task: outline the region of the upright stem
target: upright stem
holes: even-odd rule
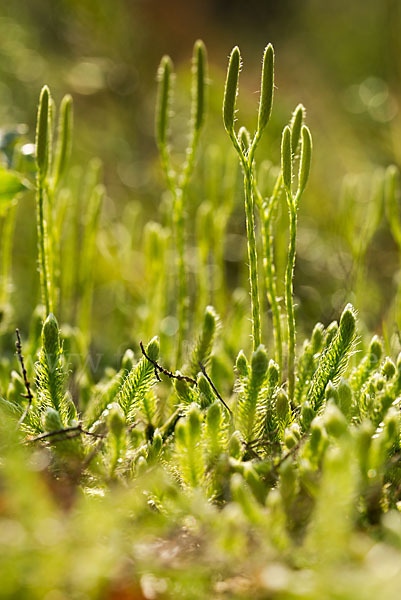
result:
[[[255,146],[255,139],[251,149],[247,160],[243,153],[233,129],[230,133],[230,137],[239,157],[243,169],[244,179],[247,241],[249,264],[249,274],[251,293],[253,352],[257,349],[261,342],[261,329],[260,308],[258,284],[257,254],[255,232],[254,216],[253,181],[252,164]]]
[[[186,274],[185,251],[185,219],[183,197],[183,189],[177,188],[174,199],[174,218],[175,232],[177,251],[178,283],[178,336],[176,350],[176,363],[177,367],[180,365],[182,357],[182,348],[185,337],[186,329],[186,322],[188,303]]]
[[[274,341],[275,345],[275,359],[279,368],[280,375],[282,375],[282,353],[283,355],[280,310],[279,304],[277,298],[276,277],[274,261],[274,239],[272,229],[272,219],[268,209],[263,217],[264,237],[263,235],[264,247],[264,258],[263,263],[265,271],[265,275],[268,298],[272,312]]]
[[[252,324],[253,352],[257,349],[261,342],[261,331],[260,308],[258,284],[257,257],[253,205],[252,180],[252,175],[249,168],[244,174],[245,184],[245,201],[246,223],[249,266],[249,273],[251,293],[252,313]]]
[[[286,191],[289,213],[289,243],[288,258],[285,279],[285,299],[287,312],[288,328],[288,392],[289,400],[292,401],[294,396],[295,378],[295,319],[293,299],[293,280],[295,264],[297,215],[296,211],[297,205],[297,199],[295,199]]]
[[[59,263],[57,254],[58,242],[56,229],[57,225],[54,218],[54,190],[47,184],[45,189],[47,200],[47,237],[46,241],[47,247],[47,263],[49,282],[49,286],[50,304],[57,309],[58,305],[58,299],[56,295],[57,286],[56,285],[57,270]]]
[[[38,246],[39,267],[42,297],[42,301],[45,307],[47,317],[52,311],[52,306],[49,289],[49,279],[48,264],[46,248],[47,235],[45,218],[44,217],[44,182],[39,173],[36,180],[37,182],[37,224]]]
[[[274,243],[273,226],[274,212],[276,208],[279,195],[282,189],[282,176],[280,172],[271,196],[265,203],[254,179],[254,194],[258,201],[258,205],[260,209],[260,218],[263,228],[262,238],[263,252],[263,263],[267,296],[272,311],[273,331],[275,350],[275,359],[279,368],[280,376],[282,376],[282,358],[283,352],[280,308],[277,296],[276,276],[274,260]]]

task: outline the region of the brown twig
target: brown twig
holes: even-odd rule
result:
[[[193,385],[197,386],[196,380],[191,378],[191,377],[175,374],[161,366],[161,365],[147,355],[142,342],[140,342],[140,347],[143,354],[148,361],[154,366],[155,370],[155,375],[159,382],[160,380],[159,373],[161,373],[172,379],[176,379],[181,381],[185,381]]]
[[[24,420],[32,404],[33,398],[32,393],[30,387],[30,383],[27,376],[27,372],[25,367],[24,360],[22,353],[22,347],[20,333],[18,327],[16,330],[16,335],[17,339],[16,343],[16,347],[18,359],[20,363],[23,376],[24,383],[27,393],[23,396],[28,399],[28,404],[25,410],[19,420],[17,425],[20,425]]]
[[[65,428],[50,432],[46,432],[28,440],[30,442],[34,442],[43,440],[54,436],[71,433],[76,435],[66,436],[65,439],[71,439],[78,436],[82,434],[90,436],[97,438],[103,439],[105,436],[101,434],[97,434],[83,429],[81,425],[74,426]]]
[[[216,396],[220,401],[229,413],[231,418],[233,418],[233,414],[231,410],[221,396],[211,379],[208,375],[205,368],[201,362],[199,362],[200,369],[212,388]]]

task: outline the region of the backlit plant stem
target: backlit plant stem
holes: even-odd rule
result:
[[[295,265],[297,224],[297,211],[300,199],[304,191],[309,178],[312,150],[312,141],[310,132],[306,126],[302,126],[301,133],[301,154],[298,178],[298,187],[295,196],[292,191],[293,163],[293,156],[294,146],[293,133],[290,127],[286,126],[283,131],[281,153],[282,177],[286,195],[289,214],[289,243],[287,265],[285,277],[285,301],[287,314],[288,334],[288,394],[290,402],[293,402],[295,386],[295,359],[296,341],[295,318],[293,295],[293,281]]]
[[[257,261],[257,253],[255,233],[254,212],[253,187],[252,166],[245,157],[234,133],[230,137],[239,156],[243,170],[244,178],[245,204],[247,243],[249,266],[249,273],[252,313],[252,328],[253,350],[255,351],[261,343],[261,327],[260,310],[259,291]]]
[[[289,212],[289,238],[288,257],[285,278],[285,300],[287,313],[288,329],[288,394],[291,401],[294,395],[295,381],[295,340],[296,336],[295,325],[295,317],[293,297],[293,281],[295,265],[297,224],[296,201],[291,194],[286,193]]]
[[[192,66],[192,92],[190,142],[187,148],[185,162],[179,175],[172,169],[168,141],[170,108],[172,92],[173,68],[171,59],[167,56],[162,59],[158,73],[159,88],[156,115],[156,137],[161,157],[162,167],[165,173],[167,184],[173,198],[173,217],[177,254],[178,286],[178,328],[176,356],[177,367],[182,362],[182,349],[185,338],[188,320],[187,316],[189,301],[187,281],[187,270],[185,252],[185,206],[187,189],[193,170],[200,132],[205,120],[206,103],[207,65],[206,49],[202,41],[198,40],[194,46]]]
[[[246,221],[247,241],[248,245],[249,271],[252,311],[252,327],[253,347],[254,351],[258,348],[261,342],[261,331],[260,308],[258,279],[257,264],[257,254],[255,232],[254,213],[251,174],[248,172],[245,176],[245,199]]]
[[[49,125],[50,97],[49,89],[45,86],[41,92],[38,111],[36,135],[36,161],[37,165],[36,190],[37,225],[38,245],[39,267],[42,297],[42,301],[45,307],[47,317],[52,311],[52,306],[50,290],[49,263],[47,253],[47,233],[44,206],[46,183],[46,179],[49,163]]]
[[[295,380],[295,319],[293,299],[293,279],[295,264],[296,240],[296,209],[297,205],[292,193],[292,178],[293,174],[292,155],[292,139],[290,127],[286,126],[283,131],[281,150],[281,165],[283,182],[285,190],[289,214],[289,243],[287,263],[285,278],[285,301],[287,316],[288,342],[288,363],[287,367],[288,389],[289,400],[292,401],[294,396]]]
[[[241,143],[247,145],[247,134],[242,136],[241,142],[237,137],[234,130],[236,101],[241,60],[239,48],[235,47],[230,55],[223,101],[223,120],[225,128],[239,157],[243,169],[244,179],[246,223],[249,265],[249,274],[251,293],[253,351],[257,349],[261,342],[261,326],[256,245],[254,215],[253,162],[256,149],[265,128],[270,118],[273,100],[274,84],[274,52],[270,43],[266,48],[263,57],[261,87],[257,129],[252,142],[246,147],[241,147]],[[246,130],[242,130],[243,135]]]
[[[280,375],[282,375],[283,357],[281,320],[280,308],[277,296],[276,274],[274,260],[274,241],[273,228],[274,212],[276,207],[282,184],[282,177],[280,171],[272,196],[264,203],[256,184],[255,185],[255,196],[259,197],[260,215],[262,226],[263,264],[266,289],[269,303],[272,311],[273,329],[275,352],[275,360],[279,368]]]
[[[44,216],[44,186],[40,176],[38,173],[37,180],[37,197],[36,201],[37,209],[37,227],[38,243],[39,265],[40,276],[42,296],[42,301],[45,307],[46,315],[49,315],[52,311],[52,307],[49,290],[49,272],[46,248],[47,233],[46,224]]]
[[[178,334],[176,352],[176,363],[177,367],[181,363],[182,353],[182,349],[186,331],[188,302],[187,291],[186,271],[185,250],[185,225],[184,202],[184,195],[182,189],[177,189],[174,199],[174,219],[175,233],[177,252],[178,282]]]
[[[72,131],[72,99],[70,95],[66,95],[62,100],[60,107],[60,112],[57,130],[57,141],[55,150],[53,167],[51,176],[47,178],[46,193],[48,204],[47,216],[48,224],[48,250],[51,302],[53,306],[59,308],[60,304],[60,273],[61,269],[60,262],[61,231],[60,220],[58,217],[60,197],[57,194],[61,182],[68,166],[71,151]]]

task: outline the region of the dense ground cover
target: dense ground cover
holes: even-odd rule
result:
[[[29,144],[20,130],[2,138],[3,167],[0,172],[2,223],[2,311],[0,516],[1,578],[0,595],[10,598],[374,598],[397,598],[400,581],[400,425],[401,363],[397,330],[400,323],[399,290],[383,318],[383,336],[371,335],[353,306],[345,302],[335,321],[316,324],[304,339],[307,323],[293,294],[298,215],[307,196],[313,145],[303,105],[297,105],[283,128],[278,163],[259,159],[258,147],[270,123],[274,92],[274,50],[269,44],[264,51],[255,134],[236,124],[236,107],[241,59],[237,46],[230,55],[223,101],[223,124],[234,151],[232,155],[202,136],[207,110],[208,65],[205,46],[199,40],[194,47],[187,150],[171,152],[174,66],[167,56],[159,64],[156,136],[166,188],[156,220],[143,224],[139,207],[128,206],[119,226],[101,220],[102,202],[108,203],[97,159],[79,168],[71,167],[72,99],[66,95],[57,110],[47,86],[40,95],[35,145]],[[365,182],[354,179],[344,183],[344,205],[338,218],[353,254],[356,289],[350,290],[351,301],[364,297],[364,258],[379,226],[401,246],[397,169],[389,165],[367,182],[372,192],[364,215],[358,214],[358,199]],[[29,298],[30,328],[17,333],[17,354],[13,355],[16,289],[12,291],[12,241],[17,210],[30,195],[35,195],[38,273],[31,263],[32,281],[24,281],[23,298]],[[113,340],[105,339],[109,328],[91,320],[98,293],[106,294],[112,282],[124,318],[136,313],[131,347],[111,347],[119,332],[119,318],[112,317]],[[27,241],[35,234],[31,223],[26,223]],[[246,232],[246,245],[241,247],[241,233]]]

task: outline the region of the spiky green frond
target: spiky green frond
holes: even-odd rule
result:
[[[129,423],[134,423],[135,416],[140,404],[143,400],[146,393],[155,382],[155,367],[148,359],[143,356],[138,363],[131,370],[125,378],[119,391],[116,397],[116,401],[121,407]],[[149,343],[146,349],[146,354],[153,360],[157,360],[159,353],[159,343],[157,338],[153,338]]]
[[[217,329],[219,325],[219,318],[215,310],[212,306],[207,306],[205,310],[202,326],[202,330],[200,335],[192,352],[190,372],[191,376],[195,378],[200,370],[200,364],[207,366],[210,358]]]
[[[276,443],[278,440],[278,425],[275,404],[278,391],[279,377],[279,369],[277,364],[272,360],[270,360],[265,384],[264,391],[261,395],[261,401],[258,410],[260,422],[260,430],[257,431],[257,435],[261,437],[265,436],[271,443]]]
[[[312,333],[311,340],[307,340],[304,342],[303,351],[298,362],[297,378],[295,387],[294,400],[295,405],[299,405],[301,404],[309,385],[317,364],[318,358],[318,353],[320,352],[323,342],[323,336],[324,328],[321,323],[317,323]]]
[[[123,383],[124,379],[127,374],[124,368],[122,369],[109,380],[99,382],[94,388],[85,412],[83,419],[86,427],[90,427],[101,418],[102,414],[106,409],[108,405],[112,402],[120,390]]]
[[[42,346],[39,353],[39,359],[35,366],[37,395],[35,408],[41,413],[48,408],[52,408],[60,413],[63,423],[66,423],[67,415],[67,407],[64,400],[65,390],[65,372],[63,363],[59,329],[57,321],[53,314],[50,314],[44,323],[42,331]]]
[[[227,442],[227,420],[221,408],[221,404],[217,401],[212,404],[208,408],[203,432],[204,440],[204,449],[207,460],[209,464],[214,462],[217,458],[225,449]]]
[[[155,420],[157,413],[157,399],[153,389],[148,389],[143,397],[140,409],[142,415],[146,423],[154,428],[155,424]]]
[[[346,367],[349,357],[352,351],[353,345],[355,338],[356,314],[354,309],[350,304],[347,305],[342,314],[339,327],[327,348],[322,353],[308,393],[308,400],[312,409],[317,413],[323,404],[325,390],[329,381],[336,382]]]
[[[108,433],[107,440],[106,457],[108,465],[108,471],[111,478],[115,478],[117,466],[122,463],[125,456],[127,446],[126,431],[126,420],[121,408],[117,403],[113,403],[110,407],[107,417]]]
[[[236,410],[236,417],[240,431],[244,437],[245,441],[249,441],[254,437],[257,421],[257,410],[259,398],[265,379],[268,367],[268,359],[266,351],[263,345],[260,345],[252,356],[249,378],[246,378],[245,384],[239,394]]]
[[[383,350],[381,342],[378,336],[374,336],[371,341],[369,346],[368,353],[362,360],[358,366],[351,372],[351,382],[354,392],[360,393],[362,387],[370,375],[378,366],[380,362]]]
[[[185,486],[191,489],[201,486],[204,481],[205,471],[205,466],[203,452],[201,444],[201,432],[202,419],[200,411],[196,405],[192,405],[186,418],[179,421],[175,429],[175,446],[174,461],[178,462],[180,477]]]

